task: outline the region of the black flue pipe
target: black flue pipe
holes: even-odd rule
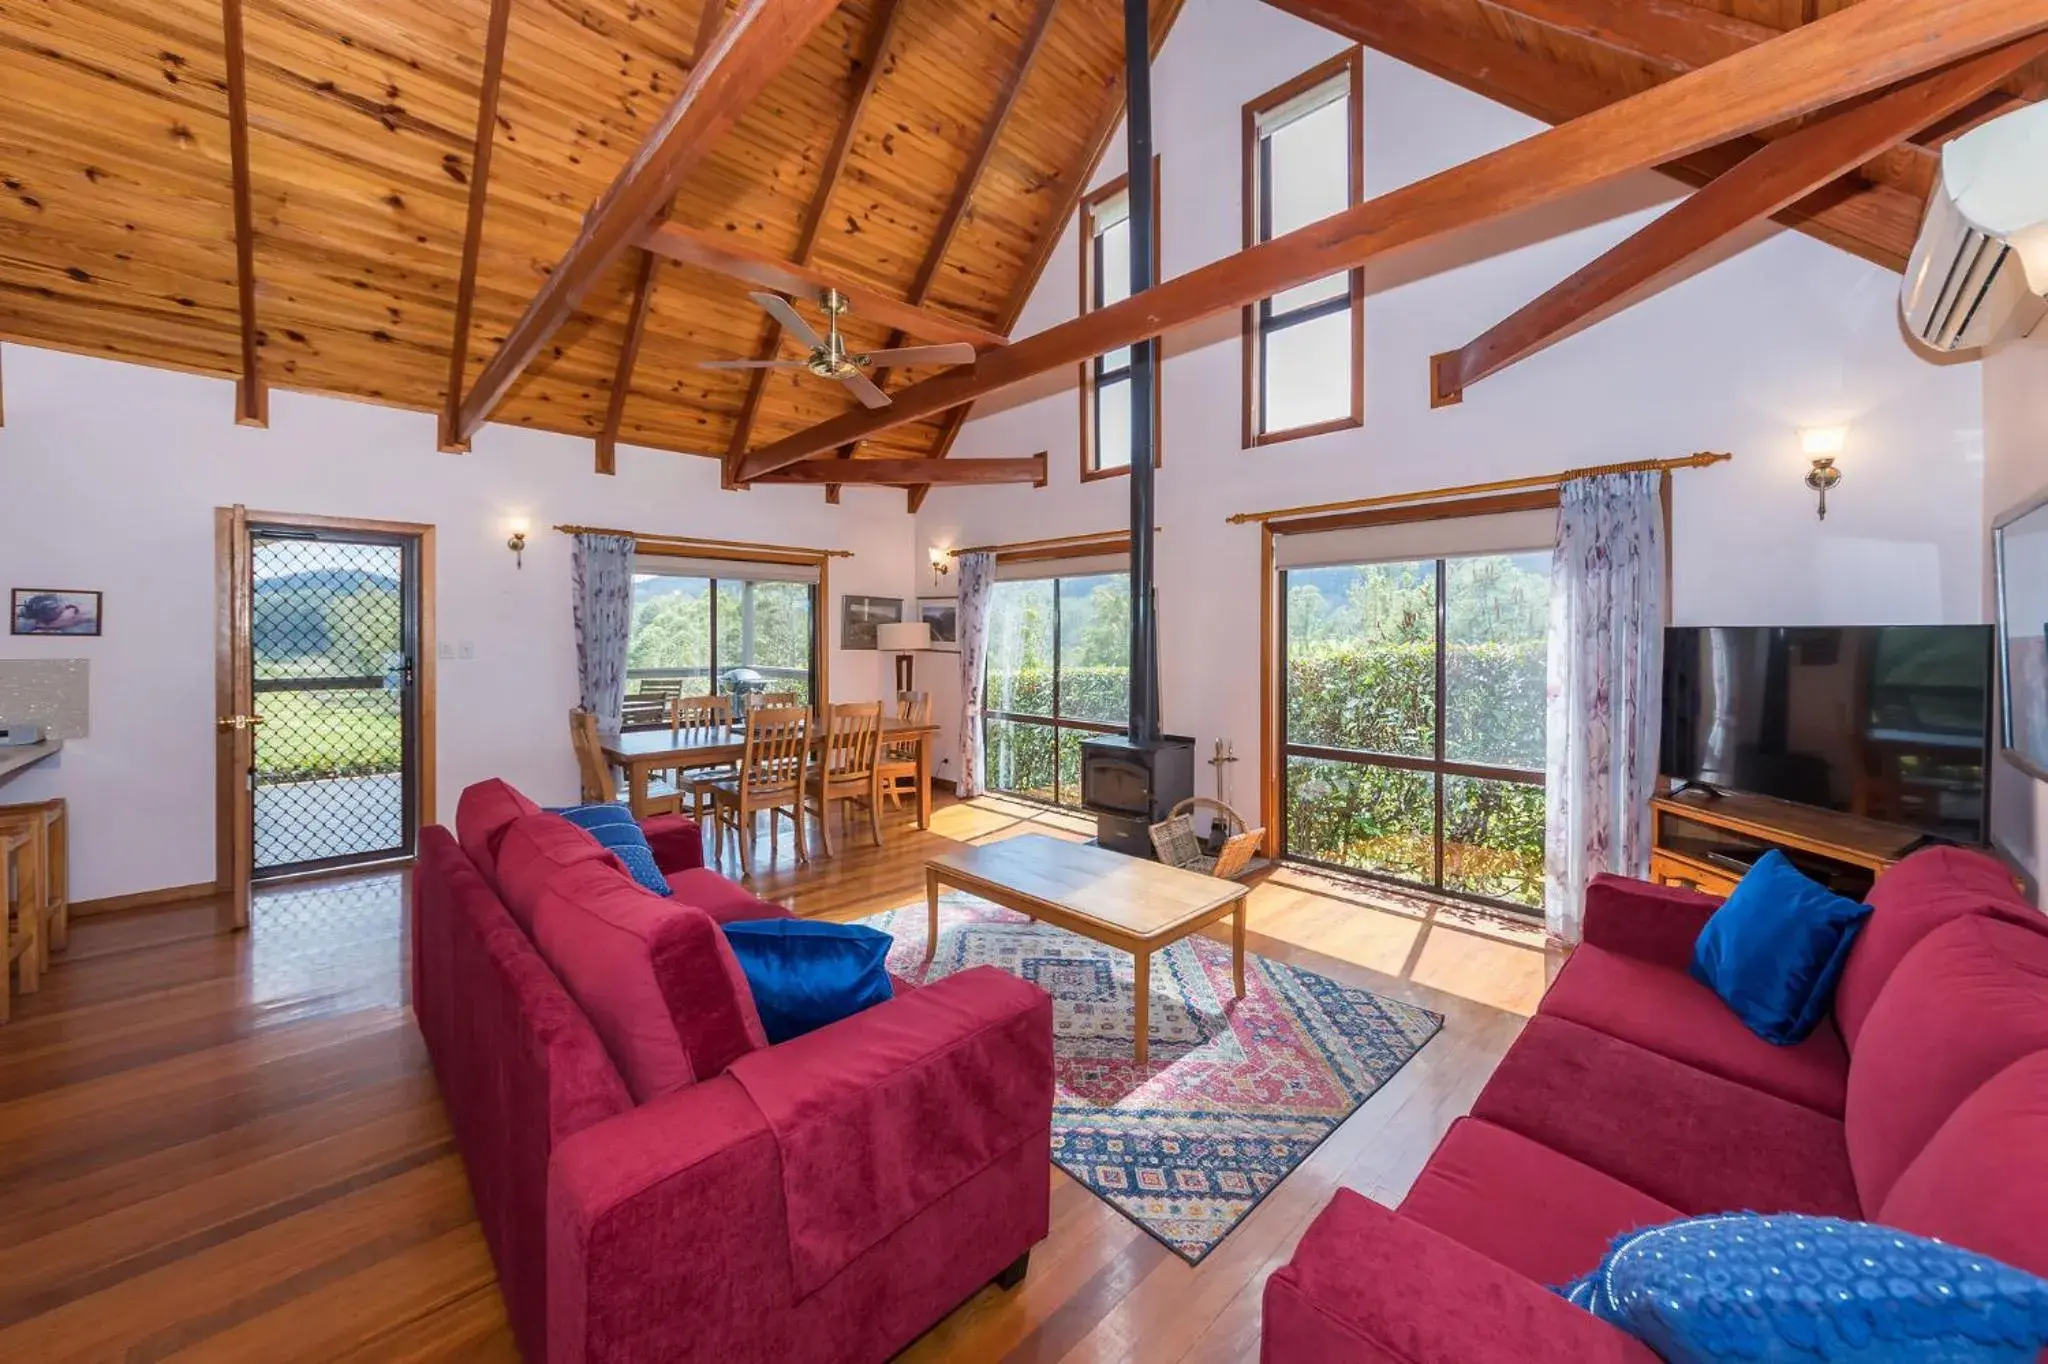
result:
[[[1129,736],[1136,743],[1151,743],[1160,737],[1159,676],[1154,566],[1156,407],[1155,402],[1157,339],[1148,339],[1133,347],[1132,363],[1130,445],[1131,586]],[[1155,173],[1152,140],[1148,0],[1124,0],[1131,294],[1140,294],[1156,283]]]

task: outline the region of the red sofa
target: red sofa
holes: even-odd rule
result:
[[[1984,855],[1945,847],[1915,854],[1879,878],[1838,990],[1834,1014],[1806,1043],[1783,1049],[1759,1040],[1686,971],[1697,935],[1718,901],[1697,894],[1603,876],[1588,891],[1584,938],[1466,1117],[1455,1122],[1397,1212],[1341,1190],[1265,1288],[1262,1357],[1266,1364],[1656,1364],[1649,1349],[1547,1291],[1593,1268],[1618,1233],[1695,1214],[1736,1210],[1812,1213],[1871,1220],[1982,1252],[2048,1276],[2048,921],[2021,897],[2005,868]]]
[[[523,1355],[552,1364],[884,1361],[991,1280],[1013,1286],[1048,1227],[1052,1048],[1050,998],[1037,988],[992,968],[962,972],[784,1044],[765,1046],[750,994],[718,923],[788,914],[703,867],[697,826],[673,815],[643,824],[674,898],[643,891],[609,852],[499,781],[463,793],[454,836],[438,825],[422,832],[413,917],[413,999]]]

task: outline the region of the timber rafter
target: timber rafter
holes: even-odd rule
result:
[[[845,414],[752,452],[741,462],[740,478],[759,477],[852,441],[965,404],[1033,377],[1395,252],[1446,236],[1827,108],[2048,28],[2048,5],[2039,0],[1979,0],[1963,11],[1944,0],[1867,0],[1860,4],[1563,125],[1164,282],[1140,294],[1046,330],[962,368],[948,371],[904,390],[887,410]],[[1325,4],[1360,5],[1366,0],[1321,0]]]

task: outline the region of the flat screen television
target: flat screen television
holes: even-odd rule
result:
[[[1989,626],[1894,626],[1886,627],[1674,627],[1666,630],[1661,772],[1674,781],[1775,797],[1891,822],[1959,843],[1982,844],[1988,839],[1988,777],[1991,757],[1994,630]]]

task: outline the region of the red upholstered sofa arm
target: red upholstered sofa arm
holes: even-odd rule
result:
[[[598,1364],[655,1359],[686,1364],[777,1359],[774,1322],[833,1275],[906,1226],[948,1243],[942,1262],[976,1272],[947,1307],[1023,1253],[1045,1231],[1050,1189],[1039,1156],[1017,1196],[1038,1203],[1021,1244],[996,1245],[973,1224],[956,1225],[934,1206],[1026,1144],[1044,1152],[1052,1106],[1051,1004],[1044,992],[990,967],[953,976],[797,1039],[751,1054],[714,1079],[665,1096],[561,1143],[549,1169],[549,1364]]]
[[[1347,1190],[1343,1190],[1310,1227],[1291,1262],[1274,1273],[1264,1289],[1261,1364],[1621,1364],[1655,1364],[1656,1356],[1639,1343],[1524,1277],[1461,1243]]]
[[[641,822],[640,826],[647,839],[659,870],[667,875],[704,866],[702,831],[695,821],[681,815],[665,814],[651,817]]]
[[[1587,888],[1583,925],[1584,941],[1591,945],[1683,971],[1690,965],[1698,935],[1721,901],[1703,893],[1605,874],[1595,877]]]

